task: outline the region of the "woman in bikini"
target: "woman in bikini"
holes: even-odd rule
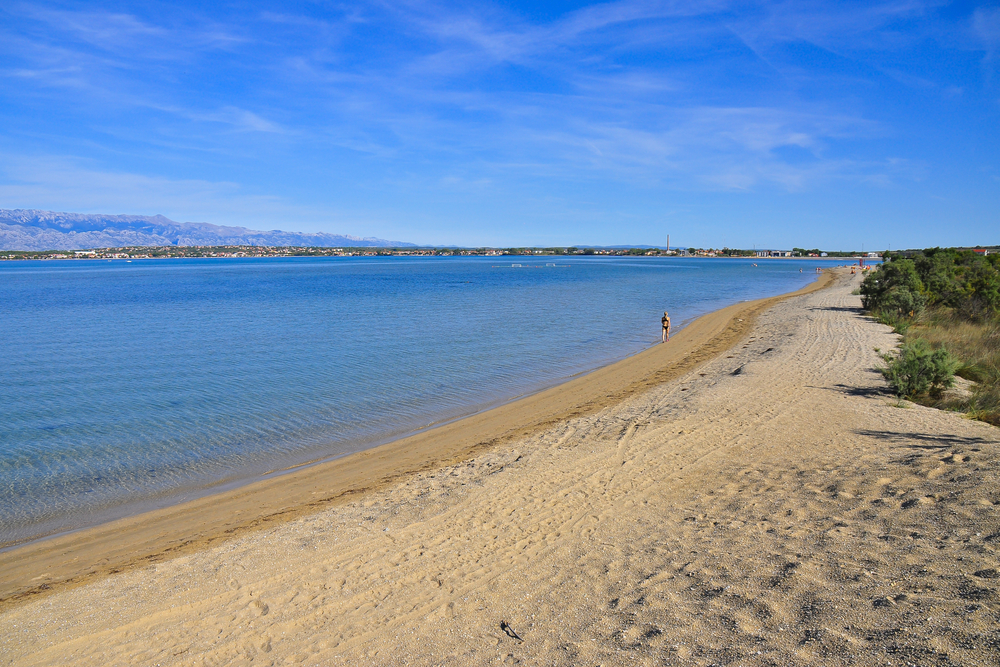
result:
[[[664,311],[663,317],[661,318],[662,330],[662,342],[666,343],[669,339],[670,327],[670,318],[668,312]]]

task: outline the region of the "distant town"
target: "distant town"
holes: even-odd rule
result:
[[[125,259],[269,257],[337,256],[574,256],[604,255],[609,256],[738,257],[779,258],[880,258],[883,253],[856,251],[822,251],[818,249],[795,248],[791,250],[711,248],[684,248],[674,249],[642,247],[569,247],[459,248],[433,247],[419,248],[347,247],[311,247],[239,245],[235,246],[134,246],[77,250],[29,251],[0,250],[0,260]],[[993,249],[978,249],[982,253],[997,251]]]

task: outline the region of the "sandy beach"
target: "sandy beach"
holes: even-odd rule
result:
[[[891,350],[898,336],[860,314],[859,277],[841,273],[825,288],[732,307],[701,318],[664,344],[546,392],[361,454],[278,476],[217,496],[0,553],[0,663],[14,665],[332,665],[541,664],[576,665],[1000,665],[1000,430],[960,415],[903,403],[886,393],[875,349]]]

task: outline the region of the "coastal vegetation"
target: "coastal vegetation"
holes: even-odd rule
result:
[[[917,339],[910,343],[905,343],[896,354],[889,353],[881,355],[886,364],[880,371],[900,396],[909,397],[927,395],[938,399],[944,391],[954,385],[954,374],[959,365],[946,348],[932,349],[924,339]]]
[[[885,355],[883,373],[898,395],[932,406],[961,410],[973,417],[1000,426],[1000,255],[967,250],[933,248],[905,255],[886,253],[884,265],[865,278],[860,289],[863,307],[877,320],[894,328],[903,338],[899,351]],[[971,383],[968,392],[946,392],[955,375]]]

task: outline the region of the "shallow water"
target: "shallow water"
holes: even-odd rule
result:
[[[0,337],[4,351],[0,374],[0,544],[91,524],[249,479],[286,466],[352,452],[435,423],[492,406],[632,354],[658,342],[661,311],[670,309],[675,326],[727,304],[792,291],[815,279],[816,260],[758,261],[654,258],[489,258],[317,258],[27,262],[0,262]]]

